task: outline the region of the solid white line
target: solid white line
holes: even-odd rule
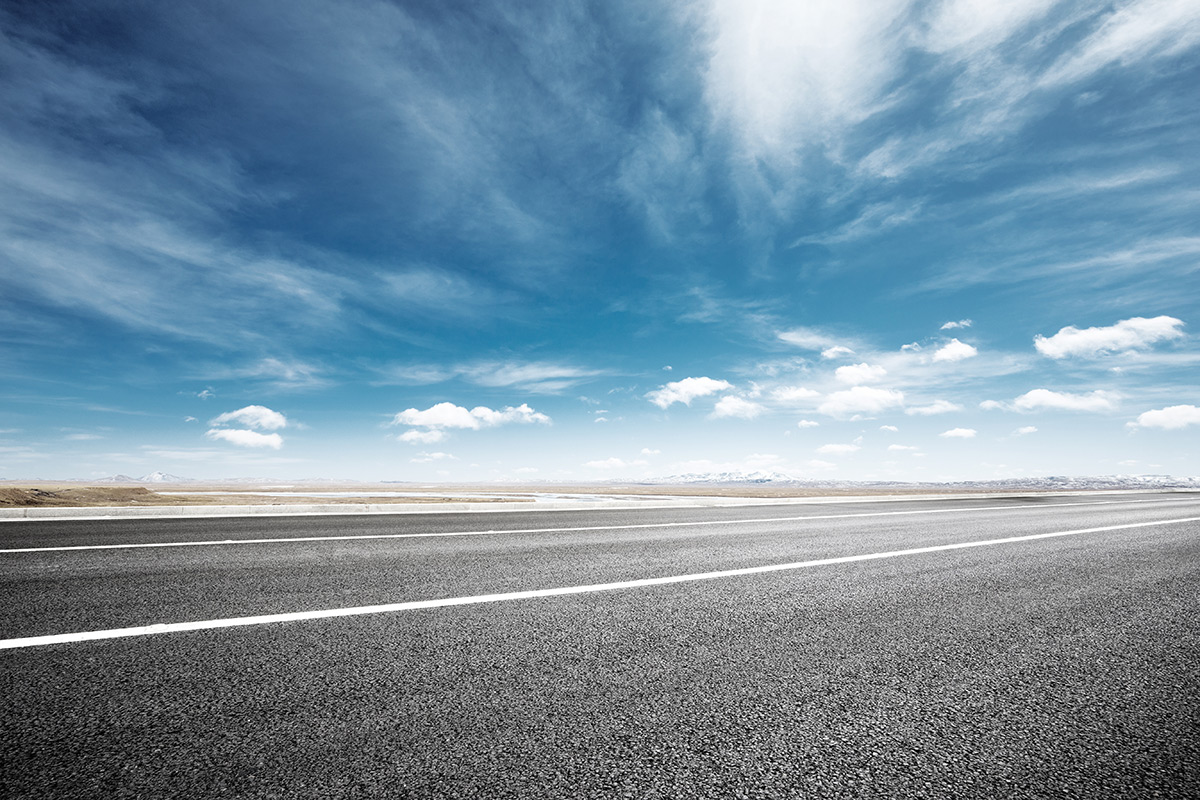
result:
[[[767,573],[1005,544],[1092,533],[1167,525],[1200,521],[1200,517],[1175,519],[1126,524],[940,545],[771,565],[597,584],[377,605],[176,623],[163,623],[145,626],[0,640],[0,650],[76,642],[297,621],[390,613],[413,610],[477,604],[638,588]]]
[[[1000,506],[969,508],[929,509],[898,511],[724,520],[704,520],[700,521],[503,530],[453,531],[422,533],[363,534],[328,536],[209,540],[176,542],[123,543],[115,544],[16,548],[0,549],[0,554],[185,547],[285,543],[301,543],[414,538],[438,538],[462,536],[486,536],[526,534],[588,532],[611,530],[629,530],[736,525],[742,524],[796,522],[928,514],[963,513],[982,511],[1028,511],[1067,507],[1121,504],[1149,504],[1178,502],[1173,500],[1135,501],[1116,500],[1055,504],[1051,506]]]

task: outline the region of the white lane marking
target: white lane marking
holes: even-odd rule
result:
[[[1051,506],[1020,506],[1012,505],[970,508],[930,509],[898,511],[723,520],[713,520],[572,527],[381,534],[357,534],[353,535],[210,540],[175,542],[130,543],[0,549],[0,554],[181,547],[283,543],[294,543],[416,538],[437,538],[461,536],[488,536],[520,534],[562,533],[714,526],[746,524],[815,521],[843,519],[984,511],[1026,511],[1081,506],[1173,503],[1177,500],[1132,501],[1126,500],[1056,503]]]
[[[1168,525],[1200,521],[1200,516],[1071,530],[987,540],[965,542],[771,565],[606,583],[387,604],[175,623],[159,623],[145,626],[0,640],[0,649],[11,649],[77,642],[298,621],[390,613],[414,610],[621,590],[768,573],[1013,543],[1093,533]]]

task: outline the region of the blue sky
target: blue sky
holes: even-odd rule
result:
[[[771,470],[820,479],[959,480],[1058,474],[1200,474],[1200,6],[1191,0],[952,2],[275,3],[205,1],[4,5],[0,22],[0,478],[82,478],[161,471],[197,478],[249,476],[409,480],[595,480],[731,470]]]

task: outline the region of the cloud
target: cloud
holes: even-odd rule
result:
[[[272,430],[285,428],[288,423],[285,415],[260,405],[252,405],[233,411],[224,413],[212,419],[210,425],[219,426],[234,423],[260,430]]]
[[[1076,394],[1057,392],[1039,387],[1016,398],[1012,405],[1017,411],[1033,411],[1043,409],[1052,409],[1078,411],[1105,411],[1112,410],[1117,397],[1112,393],[1101,390],[1096,390],[1088,394]]]
[[[816,329],[801,327],[785,331],[777,333],[778,340],[809,350],[819,350],[824,351],[834,349],[848,349],[841,345],[832,337]]]
[[[879,429],[882,431],[893,432],[898,432],[899,428],[895,426],[891,425],[881,425]]]
[[[943,324],[940,328],[940,330],[947,330],[971,327],[973,323],[971,319],[964,319],[957,321],[949,321]]]
[[[820,423],[812,420],[802,419],[796,423],[798,428],[803,429],[817,427],[821,424]]]
[[[245,429],[214,429],[207,430],[206,437],[212,440],[222,440],[241,447],[280,449],[283,443],[282,437],[278,433],[265,434]]]
[[[457,457],[444,452],[421,452],[415,458],[410,459],[410,463],[426,463],[444,460],[457,460]]]
[[[1081,329],[1071,326],[1065,327],[1051,337],[1035,336],[1034,343],[1038,352],[1051,358],[1058,359],[1073,356],[1093,358],[1111,353],[1134,351],[1144,349],[1157,342],[1181,337],[1183,321],[1166,315],[1153,318],[1136,317],[1120,321],[1112,326]]]
[[[882,379],[887,374],[887,370],[882,366],[859,363],[861,364],[838,367],[835,371],[835,377],[839,382],[856,385],[875,382]]]
[[[648,448],[644,448],[640,451],[643,456],[651,456],[660,454],[662,450]]]
[[[933,362],[953,362],[976,356],[979,351],[971,345],[954,338],[948,343],[936,351],[933,356]]]
[[[410,408],[396,414],[391,424],[436,429],[450,428],[475,430],[512,423],[525,424],[535,423],[548,424],[552,421],[544,414],[535,411],[526,404],[515,407],[507,407],[498,411],[482,406],[469,410],[449,402],[441,402],[427,409],[421,410]]]
[[[443,431],[435,429],[427,430],[419,430],[413,429],[400,434],[397,438],[401,441],[411,444],[432,444],[441,441],[447,436]]]
[[[641,460],[636,460],[627,462],[619,458],[612,457],[607,459],[585,462],[584,466],[595,469],[607,470],[638,467],[642,467],[646,466],[648,462]]]
[[[915,446],[908,446],[896,444],[892,444],[894,445],[889,445],[887,449],[890,451],[916,451],[920,449]]]
[[[847,455],[858,451],[862,448],[856,444],[844,444],[833,443],[826,444],[816,448],[815,452],[827,455]]]
[[[1193,405],[1188,404],[1171,406],[1160,409],[1147,411],[1140,414],[1135,422],[1128,423],[1129,427],[1156,428],[1171,430],[1178,429],[1193,425],[1200,425],[1200,407]]]
[[[975,429],[963,428],[953,428],[938,435],[943,438],[974,438],[977,432]]]
[[[836,345],[825,349],[821,353],[821,357],[825,359],[832,359],[854,355],[855,351],[847,347],[840,345]]]
[[[412,444],[429,444],[444,440],[446,429],[476,430],[510,424],[550,424],[552,420],[548,416],[534,410],[526,404],[515,407],[510,406],[500,410],[479,406],[469,410],[449,402],[442,402],[423,410],[410,408],[396,414],[390,425],[412,425],[413,429],[398,435],[398,440]]]
[[[831,393],[817,409],[819,413],[835,417],[843,417],[859,414],[875,414],[903,404],[904,396],[902,391],[861,386],[857,386],[850,389]]]
[[[940,399],[929,405],[906,408],[904,414],[927,416],[953,412],[958,412],[963,410],[962,406],[948,401]]]
[[[774,389],[770,393],[770,398],[773,400],[783,404],[789,404],[819,396],[819,392],[804,387],[794,386],[785,386]]]
[[[497,388],[514,387],[519,390],[542,394],[557,394],[605,374],[603,370],[589,369],[555,362],[483,361],[472,361],[451,366],[427,364],[396,366],[379,369],[383,377],[377,382],[417,385],[440,383],[458,378],[476,385]]]
[[[713,411],[709,416],[714,419],[721,418],[733,418],[752,419],[762,414],[766,409],[762,405],[732,395],[721,398],[716,404]]]
[[[721,391],[733,388],[731,384],[723,380],[712,379],[707,377],[689,377],[680,381],[668,383],[656,390],[647,393],[645,397],[664,410],[674,403],[678,402],[689,406],[694,399]]]
[[[1038,428],[1034,426],[1023,426],[1013,431],[1013,436],[1023,436],[1038,432]]]
[[[1189,0],[1141,0],[1127,3],[1106,18],[1101,26],[1071,52],[1058,60],[1043,77],[1041,83],[1046,86],[1082,80],[1113,64],[1129,64],[1143,59],[1172,57],[1195,45],[1200,39],[1200,7]]]

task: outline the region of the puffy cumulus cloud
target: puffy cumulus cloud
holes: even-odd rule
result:
[[[511,423],[527,424],[532,423],[548,424],[552,421],[544,414],[535,411],[526,404],[515,407],[507,407],[499,411],[480,406],[469,410],[448,402],[442,402],[423,410],[412,408],[397,413],[391,424],[436,429],[453,428],[474,430]]]
[[[819,392],[804,387],[794,386],[783,386],[772,390],[768,396],[773,400],[782,404],[792,404],[819,396]]]
[[[916,415],[927,416],[962,411],[962,406],[948,401],[939,399],[929,405],[906,408],[904,412],[908,415]]]
[[[526,404],[514,407],[510,406],[500,410],[479,406],[469,410],[448,402],[442,402],[423,410],[410,408],[396,414],[390,424],[410,426],[414,428],[399,435],[398,440],[411,444],[431,444],[445,439],[445,429],[458,429],[475,430],[509,424],[551,424],[550,417],[534,410]]]
[[[802,419],[797,422],[797,427],[801,429],[811,428],[818,427],[820,423],[812,420]]]
[[[847,347],[840,345],[836,345],[822,350],[821,355],[823,359],[834,359],[854,355],[855,351]]]
[[[606,470],[640,467],[646,466],[648,462],[641,460],[636,460],[627,462],[622,459],[616,457],[612,457],[607,459],[585,462],[584,466],[595,469]]]
[[[712,394],[732,388],[732,384],[726,381],[704,377],[690,377],[674,382],[670,382],[656,390],[647,393],[645,397],[664,410],[676,402],[688,405],[696,398]]]
[[[1038,352],[1051,358],[1058,359],[1074,356],[1093,358],[1112,353],[1136,351],[1147,348],[1157,342],[1182,337],[1183,321],[1167,315],[1151,318],[1136,317],[1120,321],[1111,326],[1080,329],[1073,326],[1065,327],[1051,337],[1035,336],[1034,343]]]
[[[970,318],[957,321],[949,321],[943,324],[940,328],[942,330],[947,330],[963,328],[969,328],[974,323]]]
[[[1018,436],[1024,436],[1037,432],[1038,428],[1034,426],[1023,426],[1013,431],[1013,435]]]
[[[845,444],[831,443],[816,448],[815,452],[826,455],[847,455],[858,451],[862,448],[857,444]]]
[[[213,426],[222,426],[235,424],[261,430],[273,430],[285,428],[287,424],[287,420],[284,414],[260,405],[250,405],[234,411],[224,413],[212,419],[209,424]]]
[[[970,345],[955,338],[934,352],[933,359],[934,362],[954,362],[973,357],[978,354],[978,349]]]
[[[1013,400],[1012,407],[1019,411],[1034,411],[1044,409],[1079,411],[1107,411],[1113,409],[1116,396],[1108,391],[1096,390],[1087,394],[1073,394],[1040,388],[1029,391]]]
[[[876,414],[903,404],[904,396],[902,391],[863,386],[856,386],[850,389],[831,393],[817,409],[819,413],[835,417],[845,417],[862,414]]]
[[[842,383],[854,385],[877,382],[887,375],[887,370],[881,366],[864,363],[853,365],[843,366],[835,369],[835,378]]]
[[[938,435],[943,438],[974,438],[978,432],[974,429],[966,428],[953,428]]]
[[[643,456],[650,456],[657,455],[661,454],[661,450],[648,448],[644,448],[640,451]]]
[[[212,440],[225,441],[238,446],[252,448],[268,448],[277,450],[282,447],[283,439],[278,433],[265,434],[246,429],[231,429],[215,428],[207,431],[206,437]]]
[[[1200,425],[1200,407],[1188,404],[1171,406],[1160,409],[1147,411],[1139,415],[1136,421],[1127,424],[1131,427],[1145,427],[1160,428],[1170,430],[1183,428],[1192,425]]]
[[[765,407],[760,404],[735,396],[727,396],[720,399],[716,404],[709,418],[731,418],[752,419],[765,412]]]

